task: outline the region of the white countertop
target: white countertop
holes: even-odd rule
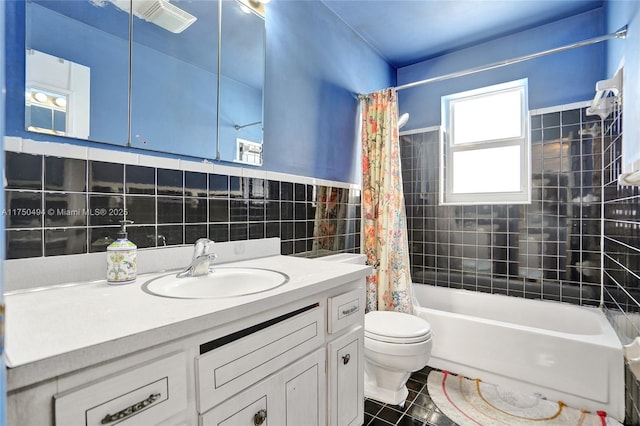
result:
[[[161,297],[146,293],[141,288],[144,282],[167,272],[142,275],[132,284],[114,286],[100,281],[7,295],[5,299],[6,307],[5,359],[9,368],[7,374],[9,390],[31,384],[120,356],[160,344],[245,317],[248,312],[255,314],[334,288],[346,282],[363,278],[370,271],[368,266],[344,263],[329,263],[315,260],[279,255],[230,263],[223,266],[246,266],[276,270],[286,274],[291,278],[286,284],[262,293],[237,297],[213,299],[180,299]]]

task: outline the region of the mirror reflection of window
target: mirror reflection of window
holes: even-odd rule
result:
[[[128,141],[129,16],[108,0],[26,0],[20,2],[24,10],[25,89],[35,88],[67,96],[66,130],[63,135],[56,132],[58,136],[122,145]],[[31,131],[27,123],[26,130]]]
[[[237,156],[236,161],[239,162],[252,165],[262,165],[262,144],[238,138],[237,139]]]
[[[63,136],[71,136],[88,140],[90,132],[90,68],[74,62],[32,49],[28,49],[26,59],[25,126],[27,130]]]
[[[67,96],[64,94],[49,92],[35,88],[27,88],[26,93],[26,125],[28,130],[59,135],[67,135]]]

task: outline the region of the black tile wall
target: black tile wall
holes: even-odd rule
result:
[[[155,169],[151,167],[138,166],[132,165],[125,165],[126,181],[125,187],[128,194],[143,194],[154,195],[156,190],[156,182]]]
[[[614,110],[604,121],[602,125],[604,136],[604,259],[604,294],[607,313],[623,344],[627,344],[640,335],[640,192],[638,187],[619,186],[617,181],[622,169],[622,109],[619,103]],[[625,425],[640,426],[640,384],[628,366],[625,367],[626,401],[626,412]]]
[[[402,160],[413,278],[415,282],[525,297],[556,300],[592,306],[600,302],[601,272],[604,284],[604,300],[606,311],[622,342],[627,344],[640,335],[640,187],[618,186],[617,180],[622,168],[622,108],[619,104],[605,121],[596,116],[587,116],[583,108],[531,116],[533,194],[530,206],[502,205],[453,207],[438,205],[438,132],[401,136]],[[640,425],[640,384],[626,364],[626,412],[625,425]],[[601,223],[604,223],[604,246],[601,246]],[[604,254],[604,269],[600,269],[600,253]],[[604,221],[600,214],[604,206]]]
[[[360,191],[339,188],[341,207],[338,216],[329,218],[341,224],[331,236],[331,245],[324,247],[328,236],[314,234],[316,220],[325,221],[328,217],[316,217],[316,195],[321,187],[298,183],[166,169],[7,152],[5,168],[6,180],[5,201],[6,251],[7,259],[101,252],[116,238],[120,222],[125,216],[135,224],[128,226],[129,236],[140,248],[186,244],[192,244],[197,238],[206,237],[219,242],[272,237],[281,237],[283,254],[298,254],[315,250],[358,252],[360,244],[359,211]]]
[[[600,298],[600,277],[601,137],[594,126],[599,124],[599,117],[587,116],[584,109],[576,109],[531,116],[532,156],[532,203],[525,205],[439,206],[439,143],[437,131],[401,136],[401,155],[413,282],[532,298],[557,300],[579,304],[598,305]]]
[[[157,169],[157,195],[178,195],[182,196],[184,193],[184,185],[183,172],[179,170],[163,169]]]
[[[608,117],[604,124],[605,142],[604,194],[605,226],[604,253],[604,271],[605,303],[608,308],[621,311],[635,316],[640,314],[640,257],[640,192],[638,187],[626,186],[618,186],[617,180],[622,168],[621,150],[622,146],[622,113],[619,106],[616,111]],[[640,329],[636,329],[635,336],[640,335]]]
[[[229,197],[229,176],[223,175],[213,174],[209,174],[209,194],[212,196],[218,196]]]
[[[11,152],[5,153],[6,163],[5,167],[6,180],[5,189],[33,189],[38,190],[42,188],[42,177],[43,173],[42,156],[19,154]]]
[[[93,161],[88,162],[89,168],[88,183],[90,192],[113,193],[122,193],[124,186],[124,165],[121,164]]]
[[[86,189],[86,178],[87,174],[86,169],[86,161],[75,159],[71,159],[52,157],[46,157],[44,164],[44,189],[50,191],[63,191],[84,192]]]
[[[203,173],[194,172],[190,172],[186,171],[185,174],[185,195],[189,195],[197,197],[207,197],[208,193],[207,178],[207,174]]]

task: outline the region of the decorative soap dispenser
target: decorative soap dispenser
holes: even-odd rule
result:
[[[126,225],[134,222],[127,220],[121,220],[121,229],[118,233],[118,238],[107,247],[107,280],[108,284],[125,284],[135,281],[137,273],[137,246],[127,239]]]

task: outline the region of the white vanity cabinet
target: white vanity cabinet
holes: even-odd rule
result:
[[[363,353],[364,287],[353,281],[346,291],[322,297],[316,306],[305,307],[305,311],[238,340],[207,352],[197,359],[198,403],[202,426],[250,426],[257,425],[294,426],[360,426],[364,420],[363,374]],[[315,351],[301,359],[299,357],[315,347]],[[257,379],[264,379],[255,385]]]
[[[84,326],[81,320],[89,311],[97,313],[89,326],[83,328],[88,335],[110,319],[106,332],[125,326],[135,320],[144,321],[146,328],[85,346],[62,342],[73,349],[12,366],[8,371],[7,425],[67,426],[71,425],[218,426],[348,426],[361,425],[364,420],[363,367],[365,270],[339,269],[329,271],[310,260],[278,256],[252,261],[260,267],[280,269],[295,277],[289,290],[241,299],[235,304],[228,301],[156,299],[132,285],[113,288],[98,283],[58,289],[50,297],[44,291],[14,298],[13,312],[22,312],[18,308],[37,307],[63,300],[75,300],[88,294],[77,314],[72,305],[64,304],[66,317],[59,311],[56,318]],[[117,310],[121,299],[145,312],[144,320],[132,313]],[[63,336],[63,328],[58,324],[49,330],[49,342],[57,342],[56,332]],[[112,306],[101,318],[102,311],[90,304],[98,298],[101,306]],[[32,351],[41,350],[34,344]]]

